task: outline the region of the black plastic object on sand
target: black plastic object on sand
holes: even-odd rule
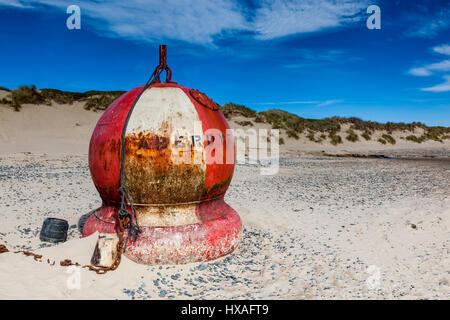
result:
[[[62,242],[66,241],[68,228],[69,226],[67,221],[62,219],[54,218],[47,218],[44,222],[40,234],[40,240],[53,243]]]

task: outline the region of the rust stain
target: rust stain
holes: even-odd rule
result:
[[[205,107],[215,111],[219,110],[219,105],[210,98],[205,94],[195,89],[191,89],[189,92],[192,97],[199,103]]]
[[[157,136],[144,136],[142,132],[139,133],[139,138],[140,140],[138,149],[151,149],[162,150],[168,148],[169,143],[169,139],[165,137]]]
[[[193,162],[189,163],[174,163],[172,159],[172,148],[168,133],[168,124],[166,123],[157,131],[166,133],[162,135],[149,132],[145,133],[132,134],[125,137],[125,161],[124,165],[125,175],[125,185],[135,203],[146,204],[172,204],[186,202],[198,201],[202,196],[205,178],[205,171],[201,163],[197,164]],[[194,157],[195,152],[191,149],[191,157]]]

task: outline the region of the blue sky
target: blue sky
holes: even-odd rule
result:
[[[148,1],[138,0],[82,1],[50,0],[34,1],[0,0],[0,86],[15,88],[23,84],[34,84],[39,88],[53,88],[72,91],[101,90],[129,90],[145,82],[158,62],[158,44],[168,44],[168,63],[173,71],[173,80],[206,93],[219,103],[234,102],[258,110],[277,108],[289,111],[308,118],[321,118],[335,115],[360,117],[366,120],[385,121],[420,121],[430,125],[450,125],[450,3],[446,1],[293,0],[289,1],[276,0],[244,1],[220,0],[180,0]],[[74,4],[81,8],[81,30],[70,30],[66,27],[67,7]],[[381,30],[370,30],[366,27],[367,7],[374,4],[381,8]]]

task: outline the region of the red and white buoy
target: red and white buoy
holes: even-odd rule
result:
[[[123,238],[127,240],[124,255],[136,262],[147,264],[175,264],[211,260],[232,252],[239,242],[242,230],[242,224],[237,212],[224,202],[224,195],[231,181],[234,170],[234,141],[227,122],[216,103],[198,90],[190,89],[171,81],[171,71],[166,63],[166,46],[160,46],[160,65],[155,69],[153,81],[125,93],[109,106],[98,122],[92,136],[89,151],[89,164],[93,181],[103,201],[103,206],[95,211],[86,222],[83,229],[83,237],[98,231],[102,233],[117,233],[119,226],[119,212],[122,205],[130,215],[131,225],[135,225],[140,231],[136,238],[128,236],[132,229],[126,227]],[[165,82],[161,82],[159,76],[164,69],[167,75]]]

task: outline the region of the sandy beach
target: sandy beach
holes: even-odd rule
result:
[[[233,254],[212,262],[172,266],[140,266],[124,258],[118,270],[101,276],[82,268],[80,289],[69,289],[67,283],[71,279],[67,267],[47,264],[46,259],[59,261],[68,258],[83,264],[88,263],[96,241],[95,235],[81,240],[77,225],[79,217],[102,204],[90,177],[86,155],[69,155],[15,154],[1,156],[0,201],[2,223],[0,242],[14,250],[30,250],[43,255],[42,263],[21,254],[5,253],[0,255],[0,298],[53,299],[320,299],[398,299],[450,299],[450,231],[450,198],[450,158],[410,160],[335,158],[306,155],[281,159],[279,174],[272,176],[260,176],[258,166],[238,165],[226,199],[241,215],[245,227],[243,241]],[[68,242],[58,245],[42,244],[37,237],[45,217],[60,217],[68,220],[70,225]]]

